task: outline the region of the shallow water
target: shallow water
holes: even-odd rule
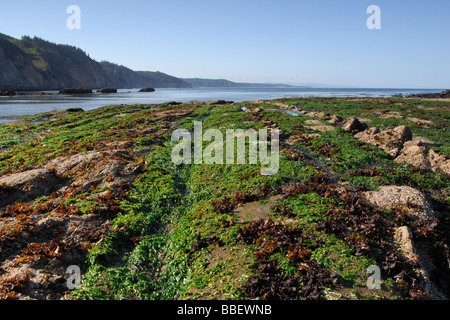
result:
[[[156,92],[140,93],[138,89],[122,89],[114,94],[103,94],[95,93],[83,96],[57,95],[37,95],[6,97],[0,97],[0,123],[13,121],[25,116],[44,112],[74,108],[82,108],[86,111],[109,105],[124,104],[149,104],[162,103],[171,101],[184,102],[195,100],[201,101],[212,100],[224,100],[236,102],[254,100],[261,100],[296,97],[347,97],[351,96],[368,97],[389,97],[395,95],[402,95],[440,92],[444,89],[357,89],[347,88],[343,89],[335,88],[326,89],[320,88],[204,88],[200,89],[194,88],[187,88],[183,89],[156,89]]]

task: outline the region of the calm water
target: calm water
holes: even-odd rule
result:
[[[78,107],[86,111],[113,104],[149,104],[173,101],[184,102],[195,100],[203,101],[210,100],[225,100],[237,102],[252,100],[262,100],[293,97],[347,97],[351,96],[366,97],[388,97],[400,94],[431,93],[444,91],[441,89],[340,89],[306,88],[214,88],[194,89],[156,89],[156,92],[148,93],[139,93],[138,89],[130,90],[119,90],[117,94],[100,94],[96,93],[80,97],[59,95],[51,96],[28,96],[0,97],[0,123],[13,121],[25,116],[38,113]]]

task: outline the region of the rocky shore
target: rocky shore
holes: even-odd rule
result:
[[[176,102],[154,105],[110,106],[86,112],[80,109],[44,113],[0,126],[0,299],[268,299],[343,299],[448,299],[450,295],[450,213],[449,208],[450,170],[449,102],[402,99],[330,98],[300,98],[235,103],[230,101]],[[192,132],[194,121],[201,121],[204,129],[264,129],[279,133],[279,172],[272,176],[260,175],[260,164],[174,164],[171,157],[174,145],[170,135],[180,127]],[[74,265],[79,266],[82,273],[80,289],[68,290],[66,269]],[[367,288],[367,271],[372,265],[381,269],[381,288]],[[205,142],[204,151],[214,146]]]
[[[413,98],[417,98],[436,99],[449,99],[450,97],[450,89],[446,89],[440,93],[435,93],[421,94],[417,94],[408,96],[408,97]]]
[[[0,90],[0,96],[27,96],[40,95],[38,96],[47,95],[63,95],[90,94],[94,92],[94,90],[90,88],[65,88],[56,92],[52,92],[41,90],[43,91],[30,91],[18,92],[11,90]],[[97,93],[116,93],[118,92],[117,88],[101,88],[96,90]],[[155,92],[155,88],[144,88],[139,91],[142,92]]]
[[[17,94],[12,90],[0,90],[0,96],[14,96]]]

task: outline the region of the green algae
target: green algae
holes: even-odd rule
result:
[[[374,190],[384,184],[412,185],[430,193],[449,187],[449,178],[434,172],[415,172],[406,165],[396,164],[384,151],[372,146],[362,146],[354,137],[340,129],[323,133],[306,145],[297,142],[294,147],[307,156],[304,161],[292,160],[284,153],[280,153],[280,169],[275,176],[263,176],[259,174],[260,164],[220,165],[174,165],[169,155],[174,144],[170,140],[170,132],[154,137],[135,136],[132,129],[153,127],[158,131],[165,126],[152,118],[151,109],[161,110],[154,106],[111,106],[88,112],[55,117],[53,121],[33,123],[33,117],[24,118],[20,125],[0,124],[0,132],[10,135],[2,139],[9,150],[0,154],[0,174],[10,173],[44,163],[59,156],[103,149],[105,141],[123,140],[130,141],[136,149],[150,149],[143,159],[148,165],[127,193],[130,198],[121,201],[119,214],[112,219],[110,231],[101,243],[92,247],[83,262],[83,286],[69,294],[66,299],[247,299],[243,284],[256,273],[257,260],[254,255],[257,246],[243,243],[238,238],[239,231],[249,223],[231,212],[220,214],[214,211],[212,202],[242,192],[253,192],[264,186],[281,187],[300,181],[310,181],[321,172],[329,173],[335,181],[347,182],[349,186],[363,190]],[[365,284],[367,267],[376,263],[372,257],[357,255],[354,249],[334,235],[317,230],[318,223],[325,221],[324,213],[332,206],[340,208],[336,197],[325,197],[313,191],[274,201],[272,205],[283,205],[294,213],[289,219],[274,211],[270,212],[270,217],[312,233],[310,241],[317,243],[317,247],[311,254],[311,258],[324,268],[337,273],[341,282],[338,288],[322,288],[322,298],[327,298],[332,291],[341,298],[398,298],[388,292],[398,289],[398,285],[388,276],[384,277],[385,288],[377,294],[360,290]],[[256,121],[252,113],[243,111],[241,106],[254,107],[251,102],[221,106],[186,106],[194,111],[177,122],[174,126],[192,131],[194,121],[202,121],[204,129],[261,129],[265,126],[261,120],[270,121],[283,131],[286,139],[297,133],[309,117],[286,115],[269,101],[257,105],[259,117]],[[305,110],[330,112],[341,117],[358,116],[370,118],[373,125],[382,128],[403,124],[412,125],[407,119],[380,119],[372,115],[372,111],[380,107],[376,98],[374,102],[319,99],[279,100],[287,104],[293,104]],[[413,132],[440,143],[439,151],[448,154],[450,138],[448,134],[442,132],[442,126],[448,126],[448,115],[439,110],[422,112],[416,105],[446,104],[409,100],[390,99],[382,108],[407,113],[411,116],[426,116],[435,124],[427,129],[412,127]],[[296,276],[298,266],[287,258],[288,251],[279,251],[268,255],[268,259],[277,262],[285,276]],[[74,203],[81,208],[81,214],[89,214],[93,203],[78,199],[105,190],[97,190],[65,200],[67,204]],[[325,142],[335,146],[331,154],[323,154],[318,151]],[[375,176],[366,176],[361,170],[375,168],[381,173]],[[352,292],[342,288],[355,288]],[[401,102],[407,106],[395,105]],[[306,129],[306,133],[316,132]]]

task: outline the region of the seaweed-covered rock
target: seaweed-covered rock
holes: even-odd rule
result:
[[[20,202],[29,201],[35,198],[39,195],[49,195],[60,187],[61,179],[54,171],[43,169],[34,169],[26,171],[12,174],[0,177],[0,185],[7,186],[11,190],[6,197],[0,197],[0,209],[15,202]]]
[[[418,282],[430,298],[440,300],[446,299],[444,294],[441,291],[431,280],[433,272],[435,268],[432,262],[432,258],[429,252],[429,248],[424,248],[413,241],[413,235],[410,228],[407,226],[396,227],[394,231],[394,242],[401,255],[410,261],[417,261],[414,271],[418,276]]]

